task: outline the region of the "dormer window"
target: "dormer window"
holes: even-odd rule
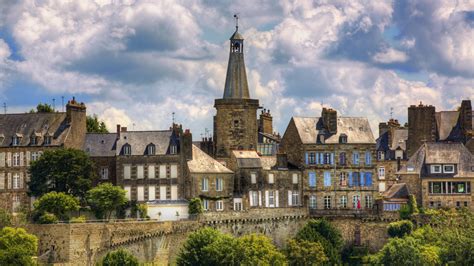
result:
[[[343,144],[347,143],[347,135],[345,134],[341,134],[339,138],[339,143]]]
[[[6,137],[2,134],[0,134],[0,144],[2,144],[5,138]]]
[[[21,134],[15,134],[17,135],[13,136],[12,143],[13,146],[17,146],[21,144],[20,143],[22,138]]]
[[[323,134],[319,134],[318,137],[318,142],[317,140],[318,143],[323,144],[325,143],[325,136]]]
[[[37,137],[33,135],[32,137],[31,135],[30,144],[31,145],[37,145]]]
[[[147,155],[155,155],[156,151],[156,148],[154,144],[149,144],[147,147],[147,152],[146,150]]]
[[[123,147],[123,155],[131,155],[131,146],[129,144],[125,144]]]
[[[434,174],[442,173],[442,170],[441,165],[431,165],[431,173]]]
[[[177,145],[175,144],[171,144],[170,147],[170,154],[177,154]]]
[[[443,173],[454,173],[455,171],[454,165],[443,165]]]
[[[52,137],[50,136],[45,136],[44,141],[44,145],[50,145],[52,142]]]

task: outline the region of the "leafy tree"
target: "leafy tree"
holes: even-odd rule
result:
[[[111,216],[114,210],[121,206],[125,205],[128,201],[126,197],[126,191],[119,186],[115,186],[110,183],[104,183],[88,191],[87,196],[87,201],[89,205],[94,212],[97,218],[102,218],[104,214],[106,219],[110,219]]]
[[[123,249],[117,249],[119,250],[108,252],[106,255],[102,260],[102,266],[137,266],[139,265],[138,259],[134,256],[128,252]]]
[[[138,204],[137,208],[138,210],[138,214],[139,218],[144,219],[148,217],[147,212],[148,214],[148,208],[146,204]]]
[[[30,195],[38,197],[44,194],[52,191],[68,193],[80,198],[84,199],[87,191],[91,188],[92,181],[96,178],[92,162],[86,153],[80,150],[70,149],[56,149],[58,150],[47,151],[36,161],[32,162],[29,171],[31,175],[31,181],[28,182]]]
[[[318,220],[310,220],[303,228],[299,230],[296,236],[296,240],[304,240],[312,242],[319,242],[323,247],[325,254],[328,258],[330,264],[341,264],[341,253],[343,246],[343,240],[341,234],[337,228],[336,228],[325,219],[320,219]]]
[[[322,245],[318,242],[312,242],[304,240],[299,241],[292,239],[290,239],[287,244],[286,251],[288,262],[290,266],[320,265],[321,265],[328,261],[328,259],[325,254]]]
[[[202,264],[210,265],[241,265],[242,259],[241,245],[237,239],[230,235],[226,234],[221,234],[215,241],[205,247],[203,251],[208,254],[206,262]]]
[[[38,239],[33,235],[29,234],[22,228],[18,228],[4,227],[0,232],[0,265],[16,265],[20,266],[27,265],[36,265],[32,258],[34,256],[37,254],[38,243]]]
[[[414,195],[412,194],[410,194],[409,197],[408,205],[410,213],[411,214],[418,214],[419,212],[419,211],[416,199]]]
[[[36,108],[36,110],[31,108],[30,113],[50,113],[54,112],[54,110],[50,104],[44,103],[45,104],[39,103]]]
[[[11,226],[13,222],[12,221],[13,219],[11,213],[6,210],[2,208],[0,208],[0,228],[6,227],[7,226]]]
[[[37,220],[45,214],[49,213],[55,215],[59,220],[69,221],[69,212],[79,210],[79,200],[73,197],[62,192],[50,192],[43,195],[38,200],[34,202],[34,206],[36,215],[34,216]]]
[[[273,244],[269,238],[263,235],[253,234],[249,234],[251,235],[246,235],[239,238],[240,248],[240,253],[242,256],[241,265],[285,265],[286,261],[285,257]]]
[[[86,121],[87,132],[90,133],[108,133],[108,131],[104,122],[105,121],[99,121],[98,117],[95,113],[93,116],[87,116]]]
[[[202,203],[200,199],[201,198],[194,198],[190,200],[188,208],[188,213],[191,215],[198,215],[202,213],[203,211]]]
[[[439,250],[437,247],[428,245],[423,245],[412,237],[408,236],[403,238],[392,238],[382,249],[377,255],[377,264],[390,265],[439,265],[441,262],[439,255]]]
[[[390,237],[403,237],[403,236],[411,234],[413,230],[413,223],[410,221],[406,220],[402,220],[402,221],[393,222],[389,224],[388,229],[388,233]]]
[[[181,249],[179,253],[176,261],[177,265],[212,265],[214,258],[212,257],[213,253],[209,253],[209,249],[208,246],[219,240],[222,234],[214,228],[206,227],[193,233],[191,233]]]

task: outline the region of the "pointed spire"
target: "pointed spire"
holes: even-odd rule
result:
[[[238,13],[233,16],[236,20],[236,30],[230,39],[230,50],[228,66],[223,99],[231,98],[238,99],[246,99],[250,98],[244,60],[243,47],[244,39],[242,35],[238,32]]]

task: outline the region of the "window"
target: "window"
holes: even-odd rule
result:
[[[379,167],[378,170],[378,175],[380,180],[384,180],[385,178],[385,168],[383,167]]]
[[[366,151],[365,154],[365,164],[366,166],[370,166],[372,164],[371,160],[372,162],[372,156],[370,151]]]
[[[324,196],[324,209],[329,209],[333,208],[331,206],[331,196]]]
[[[178,198],[178,190],[177,185],[172,185],[171,188],[171,200],[177,200]]]
[[[177,154],[177,145],[175,144],[171,144],[170,147],[170,154]]]
[[[316,209],[317,207],[317,200],[316,196],[312,195],[311,197],[310,195],[309,202],[309,208],[312,209]]]
[[[20,144],[21,138],[16,136],[14,136],[12,141],[12,145],[14,146],[18,146]]]
[[[299,204],[299,192],[296,190],[294,190],[293,192],[292,190],[291,206],[298,206]]]
[[[240,198],[234,198],[234,211],[241,211],[242,209],[242,199]]]
[[[310,164],[316,164],[316,154],[313,152],[309,152],[307,153],[306,154],[307,158],[307,162],[305,163]]]
[[[353,172],[352,175],[352,186],[360,186],[360,177],[359,172]]]
[[[339,155],[339,161],[340,165],[346,165],[346,154],[345,152],[341,152]]]
[[[438,173],[442,173],[441,169],[441,165],[431,165],[431,173],[436,173],[434,174]]]
[[[371,209],[373,206],[372,196],[370,195],[366,195],[365,198],[365,208]]]
[[[292,175],[292,183],[294,184],[298,184],[298,174],[294,173]]]
[[[345,172],[341,172],[339,175],[339,184],[341,187],[345,187],[347,186],[347,182],[346,177],[347,173]]]
[[[123,147],[123,155],[131,155],[131,146],[127,144],[126,143]]]
[[[154,179],[155,177],[155,166],[153,165],[149,165],[148,168],[148,178],[150,179]]]
[[[268,207],[275,207],[275,192],[273,190],[269,190],[271,191],[268,191]]]
[[[205,177],[201,180],[201,191],[206,192],[208,191],[208,179],[209,178]]]
[[[222,178],[216,178],[215,181],[216,191],[222,191],[223,189],[223,182]]]
[[[5,173],[0,173],[0,190],[1,190],[5,189]]]
[[[31,152],[31,161],[35,161],[39,159],[40,155],[41,155],[40,152]]]
[[[129,186],[124,186],[124,190],[126,191],[126,198],[129,200],[131,200],[131,187]]]
[[[314,172],[309,172],[308,175],[309,187],[313,188],[316,187],[316,173]]]
[[[166,178],[167,176],[166,165],[159,165],[159,178]]]
[[[37,137],[36,136],[32,136],[30,139],[30,145],[37,145]]]
[[[138,186],[137,187],[137,201],[144,201],[144,186],[142,185]]]
[[[224,209],[223,201],[221,200],[219,200],[215,202],[216,206],[216,211],[223,211]]]
[[[330,153],[324,153],[324,164],[330,164],[331,162],[331,157]]]
[[[273,173],[269,173],[268,176],[268,183],[270,184],[274,184],[274,174]]]
[[[46,145],[50,145],[52,142],[52,137],[50,136],[45,136],[44,140],[44,144]]]
[[[20,153],[13,153],[13,166],[20,166]]]
[[[355,165],[359,165],[359,153],[355,151],[354,151],[352,155],[353,155],[353,162],[351,162]]]
[[[156,198],[156,194],[155,187],[154,185],[150,185],[149,187],[148,185],[148,200],[151,201],[155,200]]]
[[[352,201],[353,205],[352,203],[354,209],[359,209],[361,208],[360,195],[354,195],[353,198],[353,203]]]
[[[429,182],[428,184],[429,194],[470,194],[471,192],[471,186],[470,188],[471,183],[466,181],[462,182],[455,182],[448,181],[444,182]]]
[[[454,165],[443,165],[443,173],[453,173],[455,172],[454,167]]]
[[[142,165],[137,165],[137,179],[143,179],[144,177],[144,166]]]
[[[130,179],[131,177],[131,166],[129,165],[124,165],[124,179]]]
[[[108,167],[101,167],[100,173],[101,179],[105,180],[108,179]]]
[[[384,152],[382,151],[378,151],[377,154],[377,159],[380,161],[384,160]]]
[[[345,134],[341,134],[339,138],[339,143],[343,144],[347,143],[347,135]]]
[[[324,174],[324,186],[326,187],[330,187],[332,185],[331,176],[331,172],[327,171],[325,171]]]
[[[251,173],[251,182],[252,184],[256,184],[256,173]]]
[[[160,200],[167,200],[167,187],[165,186],[160,186]]]
[[[250,206],[253,207],[258,206],[259,201],[258,196],[258,192],[256,191],[250,191]]]
[[[343,208],[347,208],[347,196],[343,195],[342,197],[341,195],[340,202],[340,207]]]
[[[155,149],[156,151],[155,145],[151,144],[150,143],[147,147],[147,155],[155,155]]]
[[[208,211],[209,209],[209,200],[205,199],[203,199],[202,202],[203,209],[204,211]]]
[[[170,167],[170,172],[171,178],[177,178],[178,176],[178,166],[176,164],[172,164]]]
[[[20,184],[20,177],[19,173],[14,173],[13,176],[13,189],[19,189],[21,185]]]
[[[385,184],[386,186],[385,182],[379,182],[379,192],[385,192],[386,188],[386,187]]]

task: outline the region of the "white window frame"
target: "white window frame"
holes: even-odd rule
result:
[[[251,184],[256,184],[257,182],[257,174],[255,172],[251,172],[253,173],[250,173],[251,177]]]
[[[21,182],[20,178],[20,174],[18,173],[13,173],[12,182],[12,188],[15,189],[20,189],[21,185],[20,182]]]
[[[154,179],[156,175],[155,172],[155,165],[148,165],[148,169],[147,174],[149,179]]]
[[[153,185],[149,185],[148,188],[148,201],[151,201],[156,200],[156,187]]]
[[[138,187],[137,185],[137,201],[144,201],[145,199],[145,189],[143,185],[139,185]]]
[[[167,176],[166,165],[162,164],[160,165],[159,166],[159,178],[166,178]]]
[[[298,184],[298,174],[297,173],[293,173],[292,176],[292,184]]]
[[[384,180],[385,178],[385,168],[384,166],[380,166],[378,169],[378,173],[379,177],[380,180]]]
[[[361,204],[360,204],[362,208],[362,206],[361,199],[362,200],[360,195],[353,195],[352,202],[353,203],[352,206],[354,209],[357,209],[357,202],[360,202]]]
[[[16,167],[20,166],[20,153],[18,152],[14,152],[12,158],[13,156],[13,166]]]
[[[291,206],[299,206],[299,191],[297,190],[293,190],[291,196],[292,196],[291,201]]]
[[[250,196],[251,198],[249,199],[250,203],[249,205],[252,207],[254,207],[258,206],[259,202],[258,193],[258,191],[250,191]]]
[[[271,190],[269,190],[268,193],[268,207],[272,207],[271,208],[275,207],[275,191]]]
[[[171,190],[170,192],[171,200],[178,200],[178,186],[176,185],[171,185]]]
[[[234,211],[242,211],[242,198],[234,198],[233,200],[234,204],[233,203],[234,207]]]
[[[136,178],[139,179],[143,179],[144,177],[144,166],[142,165],[137,165],[136,168],[137,172],[136,173]]]
[[[447,164],[447,165],[443,165],[443,173],[455,173],[455,166],[452,164]],[[447,171],[446,168],[447,166],[450,167],[452,167],[452,170],[451,171]]]
[[[386,186],[385,182],[379,182],[378,188],[379,192],[385,192],[386,190]]]
[[[108,167],[104,166],[102,166],[100,171],[101,179],[103,180],[107,180],[108,178]]]
[[[216,211],[223,211],[224,209],[224,204],[222,200],[217,200],[215,203]]]
[[[128,164],[123,166],[124,168],[124,173],[123,175],[124,179],[131,179],[131,166],[132,165]]]
[[[202,206],[204,211],[208,211],[209,209],[209,200],[207,199],[203,199],[202,202]]]
[[[273,173],[269,173],[268,176],[268,184],[274,184],[274,174]]]
[[[41,153],[39,152],[31,152],[31,161],[35,161],[39,159],[41,155]]]
[[[171,145],[170,146],[170,154],[177,154],[177,145],[173,144]]]
[[[178,176],[178,165],[176,164],[171,164],[170,167],[170,177],[173,178],[177,178]]]
[[[156,148],[155,145],[153,145],[151,144],[147,146],[147,155],[155,155]]]
[[[371,195],[365,195],[364,200],[365,198],[365,208],[371,209],[373,206],[373,200]]]
[[[216,183],[215,185],[216,191],[223,191],[223,179],[220,177],[216,177],[215,181]]]
[[[123,154],[126,155],[131,155],[131,146],[129,145],[125,145],[123,148]]]
[[[124,186],[124,190],[126,191],[126,195],[125,193],[127,199],[130,200],[131,200],[131,186]]]
[[[347,208],[348,199],[346,195],[342,195],[340,198],[340,207],[343,208]]]
[[[209,179],[207,177],[203,177],[201,180],[201,191],[204,192],[208,192],[209,190]]]
[[[430,168],[430,173],[434,174],[438,174],[442,173],[442,165],[436,164],[438,165],[431,165]],[[436,170],[436,168],[438,168],[439,166],[439,171]]]
[[[326,196],[325,195],[323,199],[324,201],[324,209],[331,209],[332,207],[331,196],[327,195]]]
[[[309,208],[312,209],[316,209],[317,207],[317,197],[315,195],[311,195],[309,198]]]
[[[167,200],[167,186],[163,185],[161,186],[160,187],[160,200]]]

